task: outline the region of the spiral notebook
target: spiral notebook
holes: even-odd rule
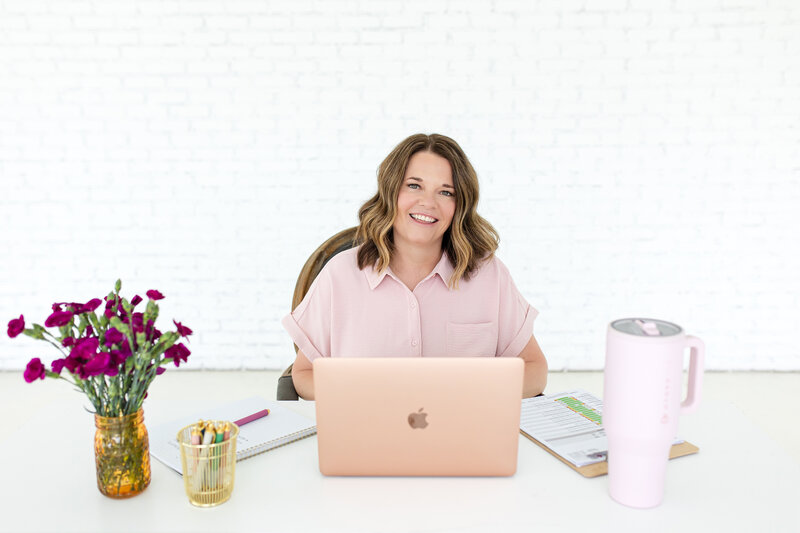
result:
[[[257,397],[252,397],[229,404],[214,407],[179,418],[171,422],[160,425],[149,431],[150,452],[153,457],[182,475],[180,451],[176,436],[180,429],[201,419],[233,421],[265,409],[269,409],[269,415],[241,426],[237,442],[237,461],[242,460],[291,443],[315,434],[316,428],[314,421],[308,417],[299,414],[276,402]]]

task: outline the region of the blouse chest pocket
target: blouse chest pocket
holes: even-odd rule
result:
[[[497,329],[494,323],[489,322],[485,323],[469,324],[447,322],[447,356],[456,357],[468,357],[479,356],[494,357],[496,354],[497,336]]]

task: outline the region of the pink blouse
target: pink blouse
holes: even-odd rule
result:
[[[445,254],[430,274],[411,291],[388,269],[379,275],[371,266],[359,271],[357,263],[357,247],[337,254],[329,261],[312,284],[306,296],[296,309],[282,320],[282,324],[300,350],[312,361],[318,357],[426,356],[431,357],[458,356],[518,356],[532,336],[534,320],[539,312],[529,305],[516,288],[506,266],[496,257],[484,263],[469,281],[460,280],[458,289],[452,291],[447,284],[454,269]]]

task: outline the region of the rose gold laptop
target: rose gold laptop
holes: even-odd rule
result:
[[[516,472],[524,362],[518,358],[318,358],[313,365],[319,463],[320,471],[326,475],[361,476],[510,476]]]

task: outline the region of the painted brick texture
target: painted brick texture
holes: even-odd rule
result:
[[[291,342],[278,323],[289,307],[295,279],[307,255],[329,235],[356,222],[357,208],[374,192],[376,167],[398,141],[415,132],[441,132],[456,139],[470,157],[481,178],[480,212],[498,228],[502,241],[498,255],[507,263],[522,294],[541,312],[534,329],[553,369],[602,369],[606,323],[615,318],[640,314],[674,321],[707,341],[707,368],[800,370],[800,352],[794,340],[800,299],[800,96],[800,4],[792,0],[608,0],[457,2],[276,1],[23,1],[0,2],[0,318],[43,322],[53,301],[79,300],[105,294],[119,277],[128,295],[156,288],[164,293],[162,317],[180,319],[195,330],[189,369],[279,369],[294,360]],[[0,342],[0,370],[20,370],[30,357],[54,358],[53,348],[28,340],[3,338]]]

